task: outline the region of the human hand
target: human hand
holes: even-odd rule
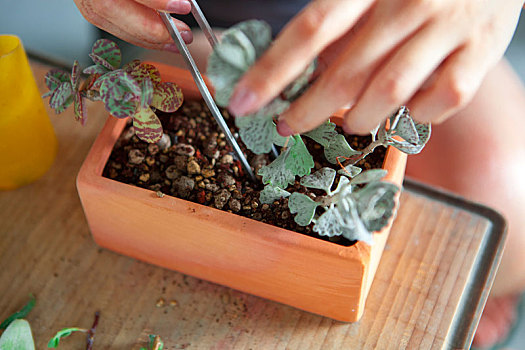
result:
[[[312,2],[286,26],[269,49],[239,82],[230,101],[230,111],[237,116],[250,113],[265,105],[281,91],[318,55],[320,62],[319,76],[306,93],[293,103],[281,117],[277,127],[280,134],[285,136],[313,129],[339,109],[350,104],[352,108],[344,116],[345,131],[364,134],[368,132],[402,105],[407,105],[415,119],[421,122],[440,122],[467,104],[474,95],[488,70],[499,61],[510,41],[518,20],[523,0],[339,0],[317,0]]]
[[[179,14],[185,14],[189,13],[191,9],[191,3],[187,0],[74,0],[81,13],[89,22],[102,29],[128,42],[145,48],[161,50],[177,51],[176,47],[171,38],[161,19],[155,11],[158,10]],[[179,20],[173,19],[183,38],[186,43],[191,43],[193,39],[192,33],[188,25]]]

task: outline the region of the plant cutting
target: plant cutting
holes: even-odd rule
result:
[[[125,120],[109,119],[82,167],[77,182],[83,206],[95,240],[101,245],[131,256],[320,314],[346,321],[356,321],[362,313],[365,299],[387,236],[376,232],[388,228],[395,210],[395,199],[400,189],[390,182],[380,181],[383,176],[400,181],[404,167],[403,163],[394,165],[387,176],[384,170],[361,171],[358,163],[378,145],[395,147],[414,153],[421,149],[429,136],[429,126],[413,122],[405,108],[401,108],[374,131],[370,145],[354,149],[331,121],[308,133],[283,139],[275,130],[275,119],[309,85],[314,63],[274,101],[253,115],[236,119],[232,129],[246,145],[246,150],[254,159],[271,151],[273,144],[280,148],[278,156],[254,167],[264,184],[242,184],[242,171],[230,154],[219,151],[219,157],[214,157],[216,149],[200,149],[185,142],[208,138],[196,129],[166,131],[150,146],[145,145],[139,152],[129,152],[139,145],[138,138],[146,133],[122,132],[127,126]],[[265,23],[251,20],[228,30],[210,57],[208,75],[215,88],[216,102],[225,106],[235,83],[271,42],[271,34]],[[152,184],[149,176],[144,176],[139,185],[150,190],[130,186],[102,176],[112,150],[126,139],[131,141],[126,158],[135,160],[131,173],[139,173],[144,169],[163,169],[168,178]],[[266,207],[268,212],[284,216],[282,204],[286,206],[291,222],[333,240],[340,236],[346,238],[347,246],[332,243],[253,220],[257,215],[246,215],[245,207]],[[175,80],[187,96],[198,95],[188,73],[177,69],[160,67],[165,80]],[[135,111],[145,109],[149,101],[136,94],[137,90],[116,93],[134,103],[132,120],[139,119]],[[385,162],[389,166],[394,159],[404,159],[394,148],[389,148]],[[101,96],[99,82],[100,77],[91,78],[94,96]],[[179,125],[178,116],[160,114],[160,120]],[[105,78],[107,91],[122,89],[109,87],[119,79]],[[210,174],[221,172],[231,174],[226,182]],[[164,196],[166,186],[175,189],[174,196]],[[110,173],[118,168],[109,160]],[[249,205],[242,198],[251,195]],[[199,122],[205,124],[204,117],[198,116]],[[220,144],[220,135],[212,137]],[[160,154],[158,161],[152,153]],[[177,164],[181,158],[187,163]],[[171,141],[158,143],[163,138]],[[173,160],[171,165],[161,164]]]

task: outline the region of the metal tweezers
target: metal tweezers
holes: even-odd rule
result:
[[[179,31],[173,22],[170,14],[165,12],[158,11],[159,14],[191,73],[196,84],[204,100],[225,136],[229,144],[232,148],[247,174],[255,181],[255,176],[245,156],[236,140],[233,136],[214,100],[186,45],[183,40]],[[219,43],[203,13],[195,0],[190,0],[191,6],[191,12],[212,47]]]

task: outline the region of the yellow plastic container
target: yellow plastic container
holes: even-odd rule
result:
[[[25,51],[19,38],[12,35],[0,35],[0,190],[7,190],[16,188],[34,181],[42,176],[51,166],[55,158],[57,150],[57,140],[28,61]]]

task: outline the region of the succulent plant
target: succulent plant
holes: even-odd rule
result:
[[[420,153],[430,136],[430,125],[417,123],[410,117],[407,107],[402,107],[372,132],[372,141],[364,150],[353,150],[344,136],[336,131],[336,125],[329,120],[310,132],[285,138],[276,133],[276,120],[310,85],[316,66],[315,59],[302,73],[271,102],[253,114],[235,119],[239,135],[248,148],[256,154],[269,153],[275,145],[281,148],[281,152],[270,164],[261,168],[258,173],[266,186],[259,196],[262,203],[271,203],[282,197],[289,197],[288,204],[291,213],[296,215],[294,219],[299,225],[305,226],[314,221],[313,230],[323,236],[343,236],[350,240],[361,240],[372,244],[372,232],[381,230],[395,214],[395,196],[400,191],[396,185],[379,180],[386,174],[385,170],[371,170],[361,173],[362,169],[354,165],[380,146],[393,146],[408,154]],[[209,58],[207,74],[215,88],[215,97],[218,104],[226,107],[237,83],[244,73],[249,69],[271,44],[271,31],[269,25],[262,21],[252,20],[235,25],[223,33],[221,42],[217,44]],[[311,175],[311,170],[314,166],[314,161],[302,138],[308,137],[323,147],[325,159],[337,168],[323,168]],[[313,199],[302,193],[286,191],[289,186],[294,184],[297,176],[301,177],[300,182],[303,186],[325,191],[327,195]],[[341,175],[336,189],[331,191],[337,172]],[[324,213],[318,214],[318,208],[324,208]]]
[[[48,103],[57,113],[61,113],[74,103],[75,118],[85,125],[87,117],[85,100],[102,101],[110,114],[118,118],[132,118],[136,134],[140,139],[151,143],[159,141],[163,135],[161,122],[155,113],[157,109],[164,112],[174,112],[180,107],[183,101],[183,97],[181,89],[173,83],[162,82],[159,71],[152,65],[135,60],[119,68],[122,60],[121,51],[115,43],[107,39],[100,39],[95,42],[89,55],[95,64],[82,70],[88,76],[81,84],[80,79],[80,69],[78,61],[74,62],[71,73],[56,69],[50,70],[45,77],[45,82],[50,91],[43,95],[50,98]]]

